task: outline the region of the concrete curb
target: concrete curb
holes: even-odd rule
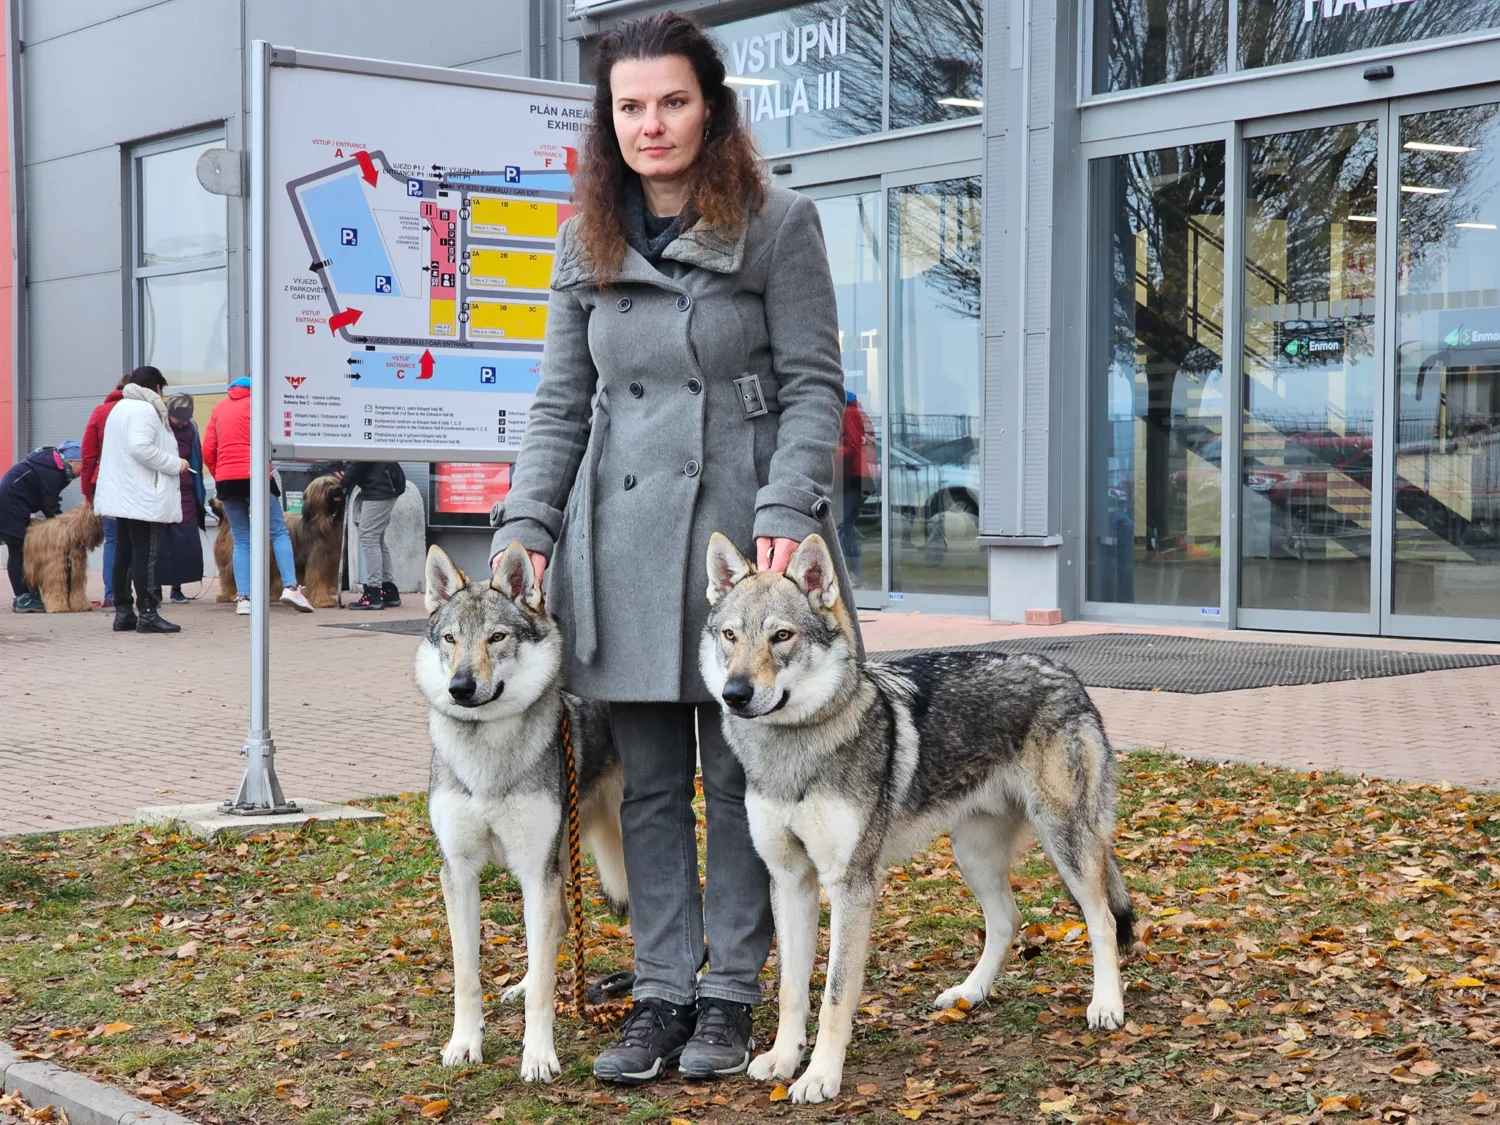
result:
[[[7,1044],[0,1042],[0,1088],[6,1093],[19,1091],[22,1097],[34,1107],[52,1106],[65,1111],[73,1125],[195,1125],[190,1119],[136,1098],[45,1061],[18,1059],[15,1051]]]

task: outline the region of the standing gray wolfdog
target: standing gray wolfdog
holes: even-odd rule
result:
[[[1093,951],[1094,993],[1086,1015],[1091,1028],[1116,1029],[1125,1023],[1118,951],[1133,940],[1134,909],[1114,856],[1115,762],[1097,711],[1075,675],[1039,657],[939,651],[886,662],[856,663],[854,625],[840,600],[832,558],[822,538],[811,535],[794,553],[784,576],[755,570],[729,540],[716,533],[707,552],[710,613],[699,656],[704,680],[723,703],[726,738],[747,773],[746,805],[754,844],[770,870],[780,970],[779,1025],[773,1046],[749,1065],[751,1078],[791,1079],[803,1059],[822,885],[832,906],[829,960],[817,1039],[808,1067],[789,1090],[793,1102],[820,1102],[837,1095],[863,977],[876,901],[888,866],[902,861],[946,829],[962,873],[984,912],[986,935],[981,958],[965,980],[935,998],[938,1009],[985,1000],[1021,923],[1008,881],[1013,856],[1027,829],[1038,837],[1085,917]]]
[[[502,994],[503,1003],[524,995],[526,1016],[520,1072],[526,1081],[549,1081],[561,1071],[554,1043],[554,994],[558,949],[568,924],[563,892],[566,869],[565,779],[560,734],[561,707],[568,708],[579,790],[581,842],[594,854],[604,894],[619,911],[627,904],[627,888],[619,815],[623,780],[604,705],[586,702],[562,691],[562,640],[555,621],[546,611],[532,563],[518,542],[503,553],[489,582],[472,582],[437,545],[430,548],[426,565],[427,633],[415,657],[415,681],[430,705],[429,730],[433,749],[429,793],[430,820],[443,857],[441,877],[453,951],[455,1027],[441,1058],[449,1067],[482,1061],[483,1017],[479,972],[481,872],[489,862],[508,867],[522,889],[527,961],[525,979]]]

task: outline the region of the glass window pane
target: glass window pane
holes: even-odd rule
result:
[[[1132,89],[1225,73],[1228,54],[1228,0],[1096,0],[1094,92]]]
[[[738,91],[742,120],[749,125],[762,151],[769,152],[815,144],[825,140],[876,133],[884,129],[883,85],[884,17],[882,0],[822,0],[816,3],[719,25],[715,30],[723,45],[729,84]]]
[[[223,146],[220,140],[141,157],[139,161],[140,214],[140,266],[156,266],[225,256],[227,249],[227,198],[207,192],[197,180],[196,167],[199,156],[208,148]]]
[[[846,401],[835,480],[834,509],[838,523],[840,544],[856,588],[883,589],[880,485],[882,392],[881,385],[882,326],[884,295],[878,190],[817,200],[837,298],[840,342],[845,379]]]
[[[890,91],[890,128],[896,129],[974,116],[982,113],[984,93],[983,57],[984,41],[984,6],[981,0],[891,0],[890,17],[891,70]]]
[[[223,383],[228,377],[228,275],[225,267],[201,271],[145,278],[140,281],[142,363],[158,367],[171,384]]]
[[[1221,483],[1223,423],[1224,239],[1225,147],[1216,143],[1148,151],[1092,162],[1100,260],[1093,297],[1088,477],[1088,599],[1103,602],[1212,607],[1220,603]]]
[[[1492,104],[1405,117],[1401,122],[1397,339],[1398,375],[1395,475],[1393,608],[1396,613],[1493,619],[1500,616],[1500,106]]]
[[[981,371],[980,358],[981,194],[979,178],[962,178],[890,190],[890,230],[897,261],[890,316],[895,367],[891,374],[888,468],[892,592],[985,596],[988,591],[986,559],[979,545]]]
[[[1500,0],[1463,0],[1455,3],[1441,0],[1238,0],[1239,19],[1238,46],[1241,68],[1251,68],[1325,57],[1367,48],[1406,43],[1500,26]]]
[[[1276,135],[1248,143],[1243,335],[1244,355],[1243,472],[1241,494],[1241,605],[1255,608],[1369,613],[1374,408],[1377,382],[1375,321],[1377,286],[1377,130],[1373,121]]]

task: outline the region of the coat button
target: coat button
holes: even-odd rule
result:
[[[643,385],[638,381],[634,381],[629,384],[629,392],[633,397],[642,398],[644,391]]]
[[[630,298],[621,296],[618,300],[616,306],[619,312],[624,313],[629,311],[632,306],[632,302]]]
[[[695,460],[689,460],[684,467],[684,474],[689,477],[696,477],[700,470],[699,463]]]
[[[632,474],[626,474],[623,480],[623,488],[628,491],[634,487],[636,483],[636,477]]]
[[[690,308],[691,304],[691,300],[688,295],[684,294],[677,299],[676,305],[677,309],[684,312]]]
[[[815,501],[812,514],[819,519],[823,518],[831,511],[831,504],[826,498]]]
[[[690,378],[686,385],[688,390],[694,395],[699,394],[702,390],[702,384],[700,380],[696,378]]]

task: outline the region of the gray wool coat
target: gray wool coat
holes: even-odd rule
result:
[[[830,500],[844,400],[835,297],[816,207],[806,197],[774,187],[736,241],[726,241],[701,222],[667,246],[663,258],[692,268],[664,273],[629,247],[615,283],[601,290],[568,223],[559,232],[540,383],[507,498],[492,511],[493,555],[514,540],[548,557],[547,601],[563,626],[569,690],[596,700],[702,702],[711,699],[698,670],[699,641],[707,616],[705,555],[711,533],[721,531],[753,559],[756,536],[800,539],[819,531],[838,557]],[[846,602],[853,593],[841,558],[836,559]],[[736,379],[757,375],[761,398]]]

